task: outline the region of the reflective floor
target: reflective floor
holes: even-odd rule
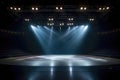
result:
[[[107,57],[102,57],[86,55],[50,55],[44,56],[44,55],[42,56],[29,56],[13,57],[2,59],[0,61],[0,80],[120,80],[120,60],[118,59],[111,58]]]
[[[31,55],[33,56],[25,56],[17,57],[13,57],[2,59],[0,60],[0,64],[15,65],[31,66],[92,66],[107,65],[120,64],[120,59],[111,58],[107,57],[94,56],[86,55],[47,55],[37,56],[33,55],[35,56]]]

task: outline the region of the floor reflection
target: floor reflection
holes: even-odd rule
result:
[[[34,71],[29,74],[31,75],[28,75],[28,80],[96,80],[92,78],[95,78],[91,76],[93,75],[90,74],[93,74],[88,71],[78,70],[80,69],[74,70],[75,69],[71,66],[69,67],[64,67],[64,69],[55,68],[53,67],[49,68],[49,71],[39,70],[41,69],[32,70]]]
[[[68,55],[64,56],[66,55],[51,55],[47,56],[29,56],[13,57],[2,59],[0,61],[0,80],[116,80],[114,79],[120,80],[120,59],[111,58],[107,57],[89,56],[90,55],[84,56]]]

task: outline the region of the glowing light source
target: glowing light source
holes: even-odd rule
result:
[[[68,18],[69,21],[73,21],[73,18]]]
[[[105,10],[105,8],[102,9]]]
[[[73,23],[67,23],[68,26],[73,26],[75,24]]]
[[[53,23],[47,23],[48,26],[53,26],[55,24]]]
[[[33,8],[32,6],[32,10],[35,10],[34,6]]]
[[[87,10],[87,7],[80,7],[80,10]]]
[[[57,10],[60,8],[56,7],[56,11]]]
[[[64,24],[65,23],[60,23],[60,26],[63,26]]]
[[[14,8],[14,10],[17,10],[17,8]]]
[[[13,8],[14,7],[10,7],[11,11]]]
[[[31,20],[27,18],[23,19],[27,22],[29,22]]]
[[[82,10],[83,10],[83,7],[79,8]]]
[[[106,7],[107,10],[111,9],[109,8],[111,7]]]
[[[111,8],[109,7],[101,7],[100,6],[99,11],[103,11],[108,10]]]
[[[18,10],[21,10],[21,8],[18,8]]]
[[[84,7],[84,11],[85,10],[88,8]]]
[[[63,7],[56,7],[56,10],[63,10]]]
[[[60,7],[61,10],[64,8]]]
[[[52,18],[48,18],[49,21],[53,21],[55,19]]]
[[[102,8],[99,8],[99,10],[102,10]]]
[[[91,22],[95,20],[94,18],[89,18],[89,22],[90,20]]]
[[[36,10],[38,10],[37,6],[35,9]]]

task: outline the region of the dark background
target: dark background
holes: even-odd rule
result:
[[[119,37],[120,31],[115,32],[105,35],[98,35],[97,32],[102,32],[111,31],[116,29],[120,29],[120,21],[119,23],[120,15],[119,17],[120,12],[119,7],[120,1],[118,0],[79,0],[61,0],[63,1],[57,0],[18,0],[1,0],[0,3],[0,29],[11,30],[11,31],[26,32],[24,35],[13,35],[6,33],[0,32],[0,55],[3,56],[9,55],[10,56],[17,55],[36,54],[44,54],[44,53],[41,48],[37,41],[29,29],[29,23],[26,23],[19,17],[12,15],[11,14],[7,9],[8,6],[15,5],[23,6],[38,5],[45,5],[43,6],[52,5],[76,5],[85,4],[94,6],[101,5],[108,5],[112,7],[111,11],[101,19],[97,20],[97,22],[92,24],[91,25],[93,29],[89,31],[90,34],[88,35],[82,44],[82,48],[79,49],[77,54],[94,54],[107,55],[105,56],[111,55],[118,56],[119,54],[120,45],[120,41]]]

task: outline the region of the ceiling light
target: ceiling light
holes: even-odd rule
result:
[[[85,10],[88,8],[84,7],[84,11]]]
[[[10,7],[11,11],[13,8],[14,7]]]
[[[38,8],[34,8],[37,10],[38,10]]]
[[[102,10],[102,8],[99,8],[99,10]]]
[[[108,10],[109,8],[110,7],[105,8]]]
[[[83,10],[83,7],[79,8],[82,10]]]
[[[56,10],[58,10],[58,7],[56,7]]]
[[[61,10],[64,8],[60,7]]]
[[[17,10],[17,8],[14,8],[14,10]]]
[[[36,8],[32,7],[32,11],[33,10]]]
[[[21,10],[21,8],[18,8],[18,10]]]

